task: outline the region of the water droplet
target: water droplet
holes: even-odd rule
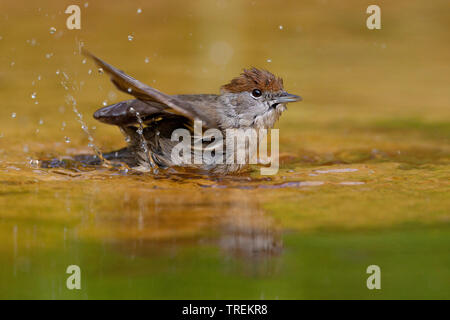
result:
[[[267,59],[267,62],[270,63],[273,61],[271,59]]]
[[[101,74],[105,73],[104,72],[103,68],[99,67],[98,69],[98,73]]]
[[[129,88],[126,90],[130,93],[133,91],[131,90],[133,89]],[[131,110],[131,109],[130,108],[130,110]]]
[[[54,34],[56,32],[56,28],[55,27],[51,27],[49,31],[50,31],[50,34]]]
[[[28,145],[24,145],[23,147],[23,151],[24,153],[28,153],[29,152],[29,148]]]
[[[128,41],[132,41],[134,37],[133,35],[128,35]]]
[[[53,55],[53,53],[48,53],[44,56],[48,59],[50,59]]]
[[[84,64],[88,61],[87,60],[85,57],[82,61],[83,65]]]
[[[31,98],[34,99],[36,98],[37,94],[38,93],[34,92],[31,94]]]
[[[85,9],[86,8],[90,5],[89,4],[87,1],[84,5]]]
[[[44,124],[44,120],[42,119],[40,119],[39,122],[40,125]]]
[[[145,57],[145,61],[144,59],[145,63],[149,63],[149,58],[147,57]]]
[[[60,74],[60,70],[56,70],[56,75],[59,75]]]
[[[40,81],[42,79],[40,74],[39,76],[38,74],[37,80]]]
[[[281,24],[279,27],[280,30],[283,30],[283,26]]]
[[[13,62],[10,63],[12,64],[10,64],[12,68],[15,64],[14,60]]]
[[[39,160],[31,159],[29,162],[32,167],[39,167]]]
[[[107,106],[107,101],[105,101],[107,100],[103,101],[102,105],[103,103],[103,106]]]
[[[142,13],[142,9],[140,8],[137,9],[137,14],[138,14]]]
[[[65,136],[64,138],[66,143],[70,143],[71,142],[69,137]]]
[[[91,73],[92,75],[92,70],[90,68],[88,71],[89,76]]]
[[[17,116],[17,115],[14,111],[11,115],[12,118],[16,118]]]

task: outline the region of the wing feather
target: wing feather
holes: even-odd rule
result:
[[[165,105],[160,104],[159,102],[149,101],[143,101],[135,99],[136,100],[128,100],[104,107],[98,110],[94,114],[94,118],[102,122],[109,124],[122,126],[123,125],[128,125],[137,123],[136,113],[130,110],[132,108],[139,113],[141,118],[145,120],[156,117],[160,115],[172,115],[172,113],[168,112]]]
[[[83,53],[94,60],[96,64],[100,67],[110,76],[111,80],[118,89],[122,91],[130,94],[141,100],[157,102],[170,108],[173,112],[189,118],[193,120],[197,119],[203,121],[203,126],[213,128],[217,126],[216,122],[209,119],[196,110],[194,105],[187,101],[183,101],[175,96],[165,94],[137,80],[85,50],[83,50]]]

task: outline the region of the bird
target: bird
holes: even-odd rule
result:
[[[173,132],[179,128],[193,134],[196,121],[200,121],[202,129],[214,129],[225,136],[229,129],[271,129],[283,112],[287,109],[286,104],[303,100],[300,96],[284,91],[283,80],[266,70],[254,67],[243,69],[242,73],[220,88],[220,94],[183,94],[169,95],[149,86],[102,60],[83,48],[83,53],[94,61],[98,68],[108,75],[117,89],[133,96],[134,98],[97,109],[93,115],[95,119],[106,124],[118,126],[124,135],[127,146],[121,149],[103,154],[103,158],[108,161],[119,161],[136,170],[157,172],[172,167],[190,169],[214,175],[224,175],[238,173],[245,167],[247,163],[229,163],[224,161],[215,163],[210,161],[182,163],[173,160],[173,151],[178,142],[173,139]],[[206,149],[207,141],[201,140],[200,147]],[[198,138],[194,135],[191,142]]]

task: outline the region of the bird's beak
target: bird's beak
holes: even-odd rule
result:
[[[281,95],[276,98],[277,102],[278,103],[282,104],[286,103],[293,102],[301,101],[302,99],[301,97],[296,95],[290,94],[286,92],[283,92]]]

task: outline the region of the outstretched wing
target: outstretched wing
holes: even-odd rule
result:
[[[204,116],[195,109],[195,106],[187,101],[184,101],[174,96],[165,94],[141,82],[126,74],[122,71],[105,62],[84,49],[83,53],[94,60],[96,64],[100,67],[110,76],[111,80],[118,89],[122,91],[130,94],[141,100],[157,102],[170,109],[171,112],[179,114],[194,120],[198,119],[203,121],[204,126],[213,128],[216,127],[216,122]]]
[[[94,113],[94,118],[105,123],[115,125],[128,125],[137,123],[136,111],[144,121],[148,119],[160,116],[174,115],[168,111],[166,106],[158,102],[150,101],[144,101],[135,99],[121,102],[101,108]]]

